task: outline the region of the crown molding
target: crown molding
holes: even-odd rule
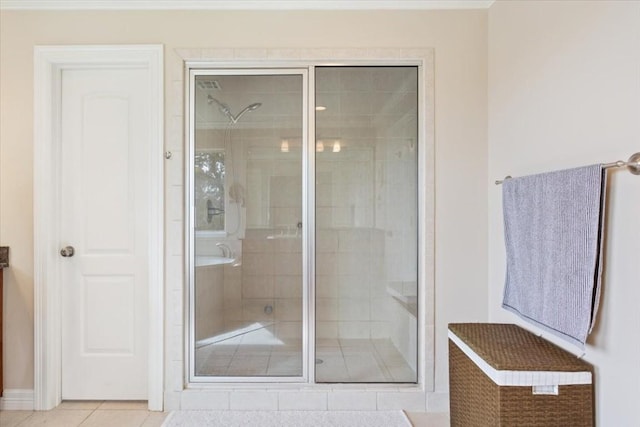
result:
[[[7,10],[424,10],[447,9],[488,9],[495,0],[273,0],[124,0],[0,0],[0,10]]]

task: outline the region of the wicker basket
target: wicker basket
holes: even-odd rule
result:
[[[450,413],[452,427],[509,426],[537,426],[544,427],[594,426],[592,366],[571,354],[515,325],[505,324],[475,324],[449,324]]]

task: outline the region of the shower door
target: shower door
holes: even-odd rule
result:
[[[189,241],[190,262],[189,323],[190,382],[413,383],[418,383],[418,122],[418,66],[329,66],[311,65],[303,69],[190,70]]]
[[[306,290],[303,279],[303,238],[306,233],[306,201],[303,195],[305,146],[307,123],[306,70],[190,70],[191,120],[190,192],[191,220],[190,234],[192,285],[190,294],[191,348],[190,379],[196,381],[305,381],[306,363]]]
[[[418,187],[418,69],[410,66],[315,67],[315,131],[316,147],[315,170],[316,181],[315,194],[315,326],[315,381],[325,383],[417,383],[418,295]]]

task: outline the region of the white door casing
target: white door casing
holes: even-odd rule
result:
[[[147,399],[151,410],[163,410],[163,235],[162,46],[53,46],[35,48],[34,237],[35,241],[35,409],[52,409],[64,399]],[[74,257],[61,258],[60,247],[75,246]]]

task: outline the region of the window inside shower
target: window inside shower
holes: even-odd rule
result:
[[[207,231],[220,232],[225,232],[225,154],[224,149],[217,148],[202,148],[194,153],[194,168],[195,180],[194,196],[196,219],[195,228],[197,232]]]
[[[316,66],[291,69],[191,69],[189,88],[189,296],[189,382],[405,383],[416,383],[418,379],[418,126],[418,66]]]

